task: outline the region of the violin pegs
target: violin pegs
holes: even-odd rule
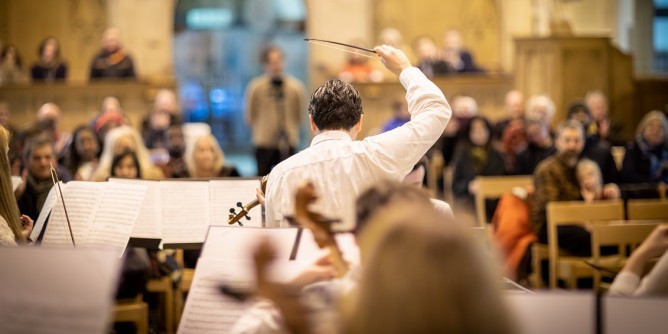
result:
[[[235,214],[235,209],[234,208],[230,208],[229,212],[232,214]]]
[[[245,216],[246,220],[251,220],[251,217],[249,216]]]
[[[237,207],[242,208],[243,208],[243,204],[241,202],[237,202]]]

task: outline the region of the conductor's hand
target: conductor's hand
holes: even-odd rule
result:
[[[406,55],[400,50],[391,46],[387,45],[380,45],[382,46],[377,46],[373,49],[381,58],[382,62],[386,68],[397,75],[399,75],[404,69],[412,66]]]

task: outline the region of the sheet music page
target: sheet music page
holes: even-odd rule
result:
[[[210,224],[210,207],[209,184],[205,181],[160,181],[161,213],[163,228],[163,243],[200,243],[204,241],[207,229]]]
[[[111,178],[108,182],[117,183],[137,184],[146,186],[146,194],[142,202],[137,221],[131,233],[131,237],[141,238],[158,239],[162,239],[161,207],[160,209],[160,183],[158,181],[127,179]]]
[[[11,176],[13,191],[16,191],[17,187],[23,183],[22,177],[18,176]]]
[[[183,334],[198,333],[225,333],[229,331],[237,320],[255,301],[240,302],[221,293],[219,287],[224,284],[237,288],[248,290],[255,286],[254,266],[252,260],[225,260],[206,258],[200,258],[197,264],[195,274],[177,333]],[[285,282],[302,270],[308,264],[292,261],[276,261],[271,271],[272,281]]]
[[[85,243],[87,246],[110,247],[116,250],[118,255],[122,255],[128,243],[132,231],[137,220],[141,205],[147,189],[146,185],[119,183],[108,183],[101,183],[103,189],[103,193],[100,202],[93,218],[93,223]]]
[[[214,258],[220,260],[250,260],[254,251],[260,240],[264,237],[269,238],[272,242],[276,249],[278,259],[288,259],[297,233],[297,228],[262,228],[231,226],[210,226],[202,251],[201,258]]]
[[[238,201],[245,205],[256,199],[256,189],[260,187],[260,180],[256,179],[245,179],[235,180],[231,179],[229,180],[210,180],[209,182],[211,197],[212,219],[212,224],[224,225],[228,226],[227,222],[232,207],[237,214],[241,211],[237,205]],[[242,218],[241,222],[244,226],[253,227],[262,227],[262,214],[261,207],[259,205],[250,210],[247,216],[252,219]]]
[[[201,258],[212,258],[224,260],[250,259],[261,238],[266,237],[271,240],[277,252],[277,259],[289,259],[297,234],[297,228],[257,228],[233,226],[211,226],[202,250]],[[303,230],[296,258],[299,262],[313,263],[328,252],[320,249],[314,239],[310,230]],[[336,241],[345,259],[352,264],[359,264],[359,250],[353,235],[349,233],[335,234]]]
[[[105,333],[109,322],[114,301],[115,288],[121,263],[114,252],[110,250],[78,249],[39,247],[7,247],[0,250],[0,267],[8,269],[0,272],[0,332],[5,334],[22,333]]]
[[[46,199],[41,211],[38,217],[34,222],[33,229],[30,236],[30,240],[36,241],[43,228],[47,218],[55,205],[56,201],[56,187],[52,187],[49,192]],[[61,186],[65,185],[61,182]]]
[[[80,181],[72,181],[62,186],[62,191],[76,245],[83,245],[88,236],[95,213],[103,192],[103,183]],[[60,194],[57,188],[55,190],[57,199],[54,207],[52,211],[45,235],[42,244],[47,245],[51,244],[66,245],[72,245],[70,234]]]

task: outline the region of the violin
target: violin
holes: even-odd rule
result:
[[[228,218],[228,224],[231,225],[237,222],[240,226],[244,226],[243,225],[240,220],[245,217],[248,221],[252,218],[248,214],[252,208],[260,204],[259,199],[256,197],[254,200],[244,205],[240,202],[237,202],[237,207],[241,209],[237,214],[235,208],[230,208],[230,212]],[[266,190],[267,181],[268,179],[268,175],[264,175],[261,180],[261,190],[263,194]]]
[[[295,209],[294,216],[286,217],[291,224],[295,224],[303,228],[310,229],[316,242],[319,247],[328,249],[331,262],[337,272],[339,278],[343,277],[347,272],[349,268],[347,263],[344,259],[335,237],[335,233],[332,229],[332,225],[341,220],[328,218],[311,210],[308,207],[318,199],[313,183],[307,182],[298,187],[295,200]]]

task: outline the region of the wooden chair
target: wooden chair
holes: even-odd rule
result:
[[[591,231],[592,249],[592,254],[591,263],[616,271],[621,270],[628,256],[626,254],[626,246],[630,246],[632,251],[646,238],[657,225],[656,223],[632,223],[628,224],[594,224]],[[618,246],[620,255],[618,263],[609,264],[611,263],[603,263],[604,258],[600,254],[600,246]],[[601,282],[601,272],[595,269],[594,274],[594,288],[599,287]]]
[[[485,200],[497,198],[506,193],[512,191],[513,188],[518,187],[525,187],[533,185],[533,176],[479,176],[475,179],[479,184],[478,191],[475,196],[475,206],[478,226],[485,226],[487,225]]]
[[[668,200],[652,199],[641,199],[635,200],[629,199],[627,205],[627,215],[629,220],[643,220],[664,219],[668,219]]]
[[[427,186],[431,193],[432,197],[442,198],[440,192],[438,185],[439,175],[442,175],[444,167],[444,161],[442,153],[439,150],[434,151],[427,167]]]
[[[167,334],[174,334],[174,308],[175,304],[173,283],[171,278],[167,276],[161,278],[157,279],[150,279],[147,283],[147,292],[151,293],[155,293],[162,294],[164,306],[165,326],[165,330]]]
[[[557,288],[557,279],[563,278],[570,287],[576,287],[578,278],[593,277],[593,269],[584,262],[587,258],[569,256],[560,251],[557,235],[557,230],[558,226],[567,225],[582,225],[589,221],[599,221],[624,220],[624,207],[622,201],[602,201],[591,203],[587,203],[580,201],[568,201],[566,202],[549,202],[546,207],[547,211],[548,237],[548,247],[550,274],[549,281],[551,289]]]
[[[136,328],[137,334],[148,334],[149,323],[148,310],[148,305],[143,301],[143,297],[140,293],[134,300],[124,301],[119,301],[115,306],[113,313],[114,322],[132,322]]]

